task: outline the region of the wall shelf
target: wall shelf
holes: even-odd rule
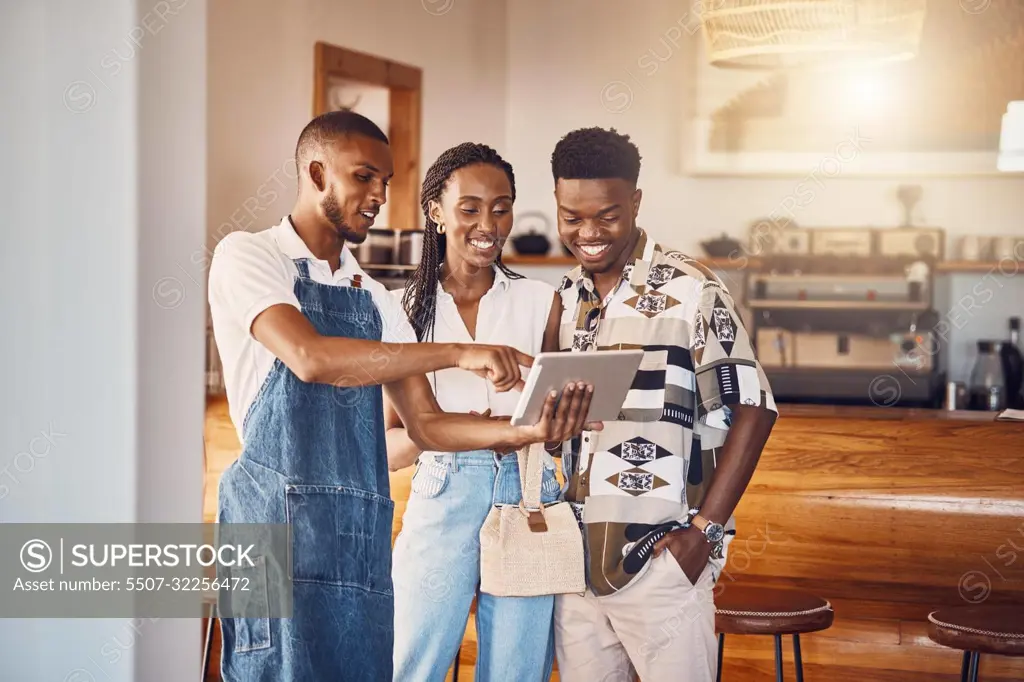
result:
[[[811,310],[838,310],[842,309],[853,310],[890,310],[923,311],[929,308],[929,302],[878,301],[830,300],[785,300],[753,299],[747,301],[747,306],[753,309],[761,309],[796,310],[800,309]]]
[[[946,261],[936,264],[935,272],[939,274],[987,273],[997,271],[1007,275],[1016,273],[1022,268],[1015,259],[1005,259],[1001,261]],[[750,269],[755,272],[761,265],[760,259],[751,257],[727,258],[715,258],[703,257],[695,260],[712,269],[729,271]],[[503,262],[509,265],[550,266],[576,266],[577,260],[571,256],[528,256],[510,255],[503,258]]]
[[[574,266],[579,263],[574,256],[543,256],[529,255],[525,256],[515,255],[503,256],[502,261],[507,265],[552,266]],[[757,267],[759,260],[751,258],[745,259],[715,258],[701,258],[696,260],[709,268],[721,270],[738,270],[751,267]]]
[[[521,255],[510,255],[502,257],[502,262],[508,265],[512,265],[567,266],[575,266],[578,261],[573,256]]]
[[[937,264],[936,271],[940,273],[987,273],[994,270],[999,270],[1004,261],[946,261]],[[1020,267],[1016,259],[1003,259],[1010,262],[1005,265],[1014,264],[1011,266],[1015,274]],[[1005,267],[1002,271],[1006,271]]]

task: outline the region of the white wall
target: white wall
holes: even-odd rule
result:
[[[518,0],[509,4],[509,81],[507,146],[518,175],[524,177],[516,212],[538,209],[553,213],[550,154],[559,137],[573,128],[596,125],[616,128],[631,135],[644,158],[640,184],[645,191],[642,215],[644,225],[659,239],[699,254],[699,242],[724,231],[740,237],[757,218],[770,215],[804,178],[752,179],[687,178],[678,174],[684,109],[695,106],[690,75],[694,59],[702,58],[699,32],[689,35],[679,27],[694,25],[686,19],[689,3],[670,0],[639,0],[629,3],[595,2],[588,0]],[[951,235],[1015,233],[1024,235],[1024,176],[975,179],[926,180],[918,217],[927,224],[941,226]],[[823,180],[824,188],[814,185],[815,199],[795,209],[797,222],[811,226],[897,225],[904,213],[894,194],[899,179],[856,179],[839,177]]]
[[[506,44],[504,0],[378,0],[372,3],[355,0],[218,0],[209,6],[209,144],[208,148],[209,202],[207,215],[211,246],[233,229],[261,230],[277,222],[291,209],[295,194],[293,150],[302,127],[312,118],[314,45],[318,40],[402,62],[424,69],[421,173],[448,147],[469,140],[503,148],[505,135],[505,74]],[[202,260],[193,268],[198,277],[206,268]]]
[[[5,156],[0,192],[4,221],[0,283],[6,375],[0,398],[0,519],[4,522],[63,522],[198,521],[201,508],[203,381],[202,354],[202,294],[160,300],[177,306],[162,309],[154,299],[154,286],[203,242],[204,224],[205,0],[172,0],[162,4],[163,17],[152,15],[156,0],[112,0],[102,3],[50,0],[0,5],[0,74],[5,85],[0,98],[0,144]],[[116,637],[123,644],[132,633],[126,620],[0,620],[0,680],[189,680],[199,671],[199,620],[177,620],[147,624],[116,661],[104,655]]]
[[[700,53],[699,33],[685,1],[647,0],[625,3],[584,0],[517,0],[511,2],[480,0],[381,0],[372,4],[347,0],[218,0],[209,9],[208,249],[231,230],[261,230],[278,221],[291,207],[295,189],[292,150],[299,131],[312,115],[313,45],[318,39],[424,68],[422,171],[447,147],[467,139],[493,144],[514,164],[517,178],[517,212],[541,210],[554,215],[549,156],[559,137],[573,128],[592,125],[613,126],[632,135],[644,156],[641,184],[645,192],[641,223],[662,241],[700,255],[700,241],[724,232],[741,237],[753,221],[776,212],[801,189],[794,217],[799,223],[813,226],[896,225],[903,215],[894,193],[899,179],[830,178],[808,187],[804,178],[690,178],[679,175],[683,115],[696,107],[691,70]],[[923,180],[924,198],[916,214],[921,222],[946,228],[953,254],[961,234],[1024,233],[1024,180],[1017,178]],[[969,355],[975,337],[1003,336],[1006,317],[1017,312],[1021,277],[1001,278],[994,296],[950,339],[953,356]],[[949,278],[939,304],[941,314],[959,321],[956,305],[984,276],[963,275]],[[208,252],[199,249],[186,265],[191,279],[204,282]]]
[[[572,129],[588,126],[614,127],[631,135],[643,156],[640,184],[644,192],[639,222],[660,241],[700,256],[700,242],[724,232],[740,238],[757,219],[772,214],[805,178],[689,178],[679,174],[684,115],[695,107],[691,67],[701,55],[700,34],[687,8],[697,2],[669,0],[637,0],[628,3],[585,0],[518,0],[508,3],[509,48],[506,152],[516,171],[519,194],[515,211],[543,210],[554,219],[550,155],[559,138]],[[917,217],[926,224],[946,228],[953,250],[962,234],[1024,234],[1024,177],[922,180],[924,194]],[[845,179],[842,175],[808,186],[815,196],[810,200],[801,194],[794,220],[806,226],[893,226],[900,223],[904,212],[895,197],[895,187],[906,179]],[[976,337],[1004,338],[1007,316],[1024,312],[1019,302],[1024,294],[1024,275],[1008,278],[997,275],[1001,287],[990,283],[995,295],[949,338],[957,375]],[[958,312],[949,310],[983,280],[984,275],[961,275],[951,279],[939,312],[952,318]]]

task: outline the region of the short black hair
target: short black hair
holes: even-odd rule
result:
[[[575,130],[565,135],[556,145],[551,157],[552,172],[555,183],[560,179],[602,179],[619,178],[636,185],[639,176],[641,157],[637,148],[630,140],[629,135],[619,133],[613,128],[608,130],[597,127],[589,127]]]
[[[295,150],[295,160],[298,167],[302,167],[303,159],[312,152],[323,148],[333,141],[345,135],[362,135],[389,144],[387,136],[375,123],[365,116],[350,110],[339,110],[321,114],[309,122],[301,132]]]

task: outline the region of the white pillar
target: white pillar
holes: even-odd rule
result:
[[[0,151],[0,222],[0,325],[5,375],[0,392],[0,522],[48,522],[200,521],[201,515],[205,279],[197,285],[178,275],[185,288],[176,307],[168,308],[166,279],[161,302],[154,301],[154,287],[161,278],[172,277],[205,242],[206,0],[107,0],[84,3],[77,0],[0,0]],[[0,620],[0,679],[65,682],[198,679],[200,652],[199,620],[165,620],[133,630],[127,620]],[[49,436],[45,453],[39,439],[34,451],[14,462],[41,433]]]

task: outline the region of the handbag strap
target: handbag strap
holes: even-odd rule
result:
[[[536,443],[521,449],[517,453],[522,496],[523,502],[527,510],[536,510],[541,509],[541,489],[543,474],[543,444]]]

